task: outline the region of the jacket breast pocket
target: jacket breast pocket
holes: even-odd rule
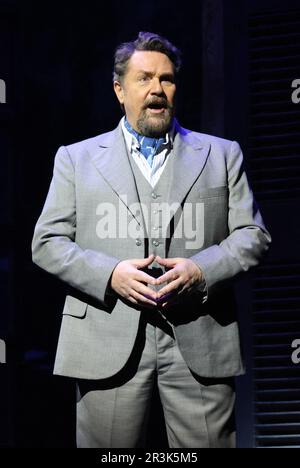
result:
[[[194,187],[187,199],[183,209],[181,219],[176,223],[174,231],[174,238],[184,239],[184,245],[185,251],[189,251],[188,254],[192,255],[194,251],[199,251],[223,240],[228,234],[228,186],[205,187],[199,187]]]
[[[219,187],[199,188],[197,192],[198,197],[202,199],[205,198],[205,199],[212,198],[227,197],[228,195],[228,186],[217,186]]]
[[[85,318],[87,311],[87,307],[88,307],[87,303],[81,301],[73,296],[67,295],[66,298],[63,311],[63,315],[66,315],[79,318]]]

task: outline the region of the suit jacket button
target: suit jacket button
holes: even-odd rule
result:
[[[151,195],[153,199],[157,199],[158,196],[154,191]]]
[[[160,245],[159,241],[155,240],[153,240],[152,243],[155,247],[158,247]]]
[[[141,246],[142,242],[140,239],[136,239],[136,244],[137,246]]]

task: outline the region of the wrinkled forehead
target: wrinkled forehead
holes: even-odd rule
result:
[[[172,62],[167,55],[163,53],[154,51],[135,51],[129,60],[127,68],[127,74],[133,74],[143,72],[154,74],[174,74],[174,66]]]

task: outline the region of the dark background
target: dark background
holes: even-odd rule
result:
[[[266,223],[273,237],[273,246],[264,264],[252,275],[251,281],[237,284],[241,328],[249,374],[238,380],[237,415],[240,447],[300,446],[300,367],[291,362],[292,341],[300,337],[300,257],[299,253],[300,141],[300,106],[291,102],[291,82],[300,76],[300,1],[254,0],[137,1],[133,0],[108,2],[87,0],[79,4],[67,1],[12,1],[0,1],[0,79],[6,80],[7,104],[0,104],[0,338],[6,341],[8,363],[0,365],[0,447],[73,447],[75,443],[74,385],[71,380],[51,376],[64,298],[64,286],[32,265],[30,247],[34,226],[42,208],[52,175],[54,155],[58,147],[113,129],[122,115],[112,89],[113,50],[121,42],[134,39],[140,30],[153,31],[166,36],[182,50],[184,61],[179,86],[178,120],[185,127],[239,141],[243,148],[250,179]],[[148,443],[150,447],[165,447],[166,442],[157,394],[154,400]]]

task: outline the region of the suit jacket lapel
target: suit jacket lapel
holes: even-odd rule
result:
[[[99,150],[92,156],[92,160],[97,169],[102,175],[113,190],[127,207],[140,226],[143,225],[142,219],[137,218],[136,211],[131,210],[132,205],[139,203],[139,199],[135,182],[131,167],[128,158],[127,151],[120,123],[115,130],[99,137],[98,142]]]
[[[174,156],[172,176],[168,200],[169,204],[177,203],[181,204],[189,191],[201,173],[207,160],[210,148],[210,144],[206,142],[199,137],[195,137],[195,134],[179,126],[176,121],[176,133],[174,141]]]

